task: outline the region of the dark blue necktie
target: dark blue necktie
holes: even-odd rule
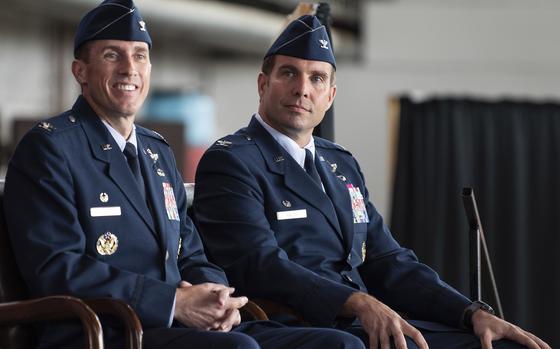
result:
[[[322,188],[321,180],[314,162],[313,155],[309,149],[305,149],[305,153],[306,153],[304,166],[305,170],[318,186]]]
[[[145,187],[139,164],[138,155],[135,147],[131,142],[127,142],[125,147],[123,151],[124,154],[127,159],[128,164],[134,177],[135,177],[137,186],[145,201],[146,197]]]

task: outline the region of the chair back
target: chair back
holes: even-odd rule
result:
[[[4,211],[3,183],[0,183],[0,303],[10,302],[27,299],[28,295],[27,289],[16,264],[14,255],[11,246],[6,226]],[[32,327],[28,325],[19,325],[8,327],[0,327],[0,348],[5,349],[15,349],[32,348],[34,345],[33,341],[34,337]]]

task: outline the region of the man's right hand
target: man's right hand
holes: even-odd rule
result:
[[[360,320],[363,328],[369,336],[369,344],[370,349],[388,349],[391,347],[390,342],[392,336],[394,341],[396,349],[407,349],[405,336],[409,337],[417,344],[420,349],[428,349],[428,345],[420,332],[415,328],[404,320],[401,316],[384,304],[372,296],[362,292],[356,292],[351,295],[343,306],[340,316],[357,316]]]
[[[239,324],[240,319],[238,309],[245,305],[249,300],[245,297],[230,297],[235,289],[223,285],[211,283],[206,283],[194,286],[182,280],[176,292],[175,314],[174,318],[186,326],[207,330],[212,330],[229,331],[232,326]]]

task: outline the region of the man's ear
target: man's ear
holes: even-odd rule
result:
[[[337,89],[336,85],[334,85],[330,87],[329,104],[327,109],[327,111],[329,107],[330,108],[334,101],[336,95],[336,91]]]
[[[77,82],[81,85],[85,84],[87,81],[87,71],[85,62],[81,60],[74,60],[72,63],[72,72]]]
[[[268,83],[268,78],[269,78],[265,73],[261,72],[260,72],[257,79],[258,91],[260,99],[261,99],[264,94],[266,87]]]

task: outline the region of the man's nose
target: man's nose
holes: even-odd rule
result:
[[[133,56],[127,56],[123,58],[122,57],[119,68],[119,73],[125,75],[130,76],[134,76],[138,74],[138,70],[136,66],[136,63]]]
[[[298,96],[304,97],[308,97],[309,95],[310,84],[307,78],[302,75],[298,75],[294,80],[293,89],[293,93]]]

